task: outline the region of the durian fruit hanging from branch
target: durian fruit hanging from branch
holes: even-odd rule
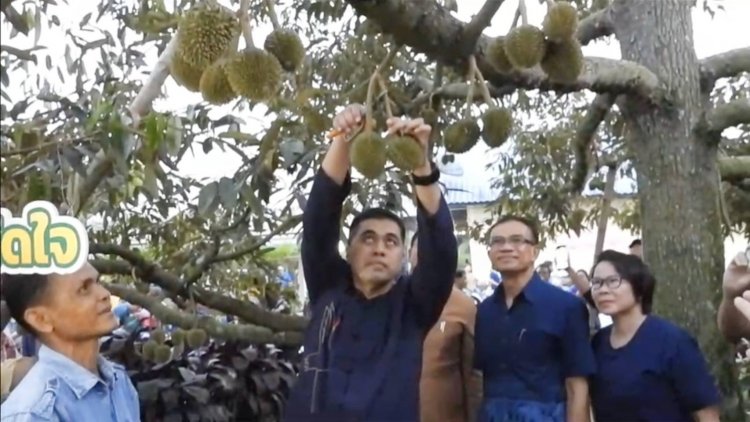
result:
[[[460,154],[467,152],[478,142],[481,132],[476,120],[471,115],[471,108],[473,103],[475,92],[475,79],[474,72],[470,64],[466,79],[468,86],[468,91],[464,107],[465,107],[463,117],[450,125],[445,129],[443,137],[443,142],[447,152],[451,153]]]
[[[204,70],[199,82],[200,91],[204,99],[209,103],[219,105],[228,103],[238,96],[229,83],[226,70],[227,59],[220,59]]]
[[[471,56],[469,61],[470,71],[475,78],[475,82],[479,84],[484,100],[488,107],[482,116],[482,121],[483,125],[482,132],[482,138],[487,146],[491,148],[496,148],[502,146],[509,138],[512,132],[513,124],[512,113],[506,108],[496,106],[491,96],[486,82],[482,74],[477,65],[475,57]]]
[[[264,0],[267,11],[273,27],[273,31],[269,34],[265,40],[263,48],[277,58],[283,69],[288,72],[294,72],[300,67],[304,60],[305,56],[305,49],[300,38],[296,32],[290,29],[282,28],[278,20],[273,3],[274,0]]]
[[[519,0],[519,9],[522,25],[512,28],[505,38],[503,43],[506,56],[515,69],[527,69],[532,68],[540,63],[544,56],[546,47],[544,34],[541,29],[528,23],[528,18],[526,9],[525,0]]]
[[[179,22],[177,37],[178,37],[176,54],[180,56],[182,60],[193,67],[202,71],[219,59],[226,56],[235,50],[240,36],[241,30],[240,22],[237,16],[230,10],[212,0],[205,0],[186,12]]]
[[[281,88],[283,77],[283,72],[280,62],[271,54],[256,47],[253,38],[248,12],[249,0],[242,0],[239,13],[242,32],[245,42],[245,49],[231,56],[225,68],[229,84],[237,94],[254,101],[266,101],[274,97]]]
[[[387,159],[395,165],[398,169],[411,172],[424,164],[425,158],[423,150],[421,145],[417,139],[410,135],[399,133],[389,134],[385,139]],[[376,70],[373,76],[377,78],[384,100],[387,118],[393,117],[386,85],[380,73]]]
[[[546,37],[546,49],[544,57],[540,64],[542,69],[549,77],[551,81],[563,83],[576,81],[583,68],[583,55],[582,48],[575,35],[578,22],[577,9],[571,3],[564,1],[553,2],[552,0],[547,0],[548,11],[543,24],[543,30]]]
[[[376,122],[374,118],[374,107],[373,109],[374,92],[378,84],[378,73],[376,70],[371,77],[368,87],[366,106],[365,119],[362,129],[353,137],[350,152],[350,160],[353,167],[365,177],[369,179],[376,179],[384,172],[387,161],[386,148],[385,143],[381,136],[375,132]]]

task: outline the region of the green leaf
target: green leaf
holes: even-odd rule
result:
[[[218,204],[218,182],[211,182],[203,187],[200,192],[198,200],[198,213],[203,216],[205,216],[212,212]]]
[[[218,191],[221,202],[225,209],[230,210],[236,205],[238,197],[238,192],[236,186],[234,182],[231,178],[223,177],[220,180],[218,187]]]
[[[208,138],[202,142],[202,149],[205,154],[208,154],[213,148],[213,142],[211,138]]]
[[[155,168],[158,164],[158,163],[152,165],[146,165],[144,169],[144,176],[142,188],[150,195],[153,197],[157,197],[159,192],[158,187],[157,180],[157,176]]]

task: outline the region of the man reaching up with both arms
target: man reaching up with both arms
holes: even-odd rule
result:
[[[312,314],[304,340],[304,353],[300,376],[286,405],[284,421],[419,421],[419,382],[423,343],[426,333],[436,322],[451,292],[457,264],[457,244],[450,212],[437,183],[440,174],[428,155],[428,144],[431,128],[420,119],[410,120],[391,118],[387,122],[389,132],[413,136],[423,149],[425,156],[424,165],[414,171],[412,176],[418,201],[418,265],[410,276],[402,272],[406,256],[404,223],[388,209],[368,208],[353,219],[347,243],[346,261],[339,255],[338,248],[342,204],[351,189],[350,173],[349,141],[364,121],[364,108],[360,105],[350,105],[334,118],[335,129],[344,133],[333,140],[316,177],[304,212],[301,254]]]

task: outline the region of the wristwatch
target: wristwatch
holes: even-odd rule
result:
[[[428,186],[435,183],[439,180],[440,176],[440,172],[437,166],[434,162],[430,161],[430,165],[432,169],[431,173],[427,176],[418,176],[413,174],[411,175],[412,181],[415,185],[424,186]]]

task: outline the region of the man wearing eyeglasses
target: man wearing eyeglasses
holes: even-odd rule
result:
[[[480,304],[477,313],[475,331],[475,367],[483,372],[484,399],[479,421],[518,420],[561,422],[565,421],[578,422],[589,420],[587,378],[595,373],[595,362],[589,341],[588,312],[583,301],[551,284],[544,282],[534,268],[534,263],[539,253],[539,236],[536,224],[528,219],[516,216],[506,216],[493,225],[489,232],[489,257],[494,269],[500,272],[503,280],[494,293]]]

